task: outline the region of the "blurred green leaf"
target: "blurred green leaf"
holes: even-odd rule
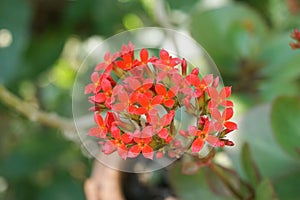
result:
[[[229,157],[233,159],[234,168],[237,170],[241,177],[246,179],[247,177],[241,165],[242,161],[240,159],[242,145],[245,141],[249,144],[253,158],[254,162],[256,163],[259,170],[261,172],[262,178],[269,177],[273,181],[277,178],[285,175],[294,170],[299,169],[300,165],[300,162],[298,162],[285,152],[278,143],[274,136],[271,125],[270,117],[271,113],[271,105],[262,105],[253,107],[248,113],[247,112],[239,122],[239,130],[235,132],[235,136],[234,140],[237,144],[232,148],[228,148],[227,151],[229,153]],[[284,127],[286,125],[281,125]]]
[[[259,90],[261,95],[265,100],[270,101],[274,99],[280,95],[298,95],[300,88],[299,84],[297,84],[297,80],[300,75],[300,58],[300,51],[292,50],[288,44],[291,40],[289,32],[275,36],[271,37],[266,41],[263,49],[261,53],[258,58],[259,62],[263,63],[263,67],[260,72],[260,76],[264,77],[263,81],[259,82]]]
[[[201,168],[197,174],[191,175],[186,175],[182,173],[181,168],[181,164],[180,166],[178,162],[177,164],[172,166],[169,171],[171,185],[175,190],[178,196],[182,199],[186,200],[205,199],[224,200],[229,199],[233,199],[225,196],[226,195],[220,196],[214,193],[211,189],[210,185],[212,185],[215,183],[208,183],[210,182],[206,179],[206,175],[210,177],[210,180],[214,179],[213,177],[209,176],[209,174]]]
[[[30,24],[32,12],[29,1],[10,0],[0,0],[0,30],[4,30],[8,31],[11,35],[11,42],[10,46],[4,47],[0,47],[1,70],[0,77],[0,82],[4,83],[11,82],[14,78],[19,76],[20,70],[22,66],[21,62],[22,54],[27,44],[28,37],[30,29]]]
[[[48,32],[36,37],[32,38],[32,41],[30,41],[30,45],[26,51],[24,58],[24,65],[22,68],[21,75],[29,77],[36,77],[40,73],[48,68],[52,66],[59,57],[63,49],[66,40],[69,33],[62,29],[61,30],[57,29],[58,30],[49,30]]]
[[[38,195],[37,200],[55,200],[53,199],[60,200],[80,200],[85,199],[82,187],[82,185],[77,182],[75,182],[71,179],[67,177],[63,177],[59,180],[56,180],[53,184],[48,187],[41,190]]]
[[[300,157],[300,143],[299,145],[300,137],[300,128],[299,124],[300,120],[300,98],[296,97],[278,97],[273,104],[271,114],[271,121],[274,135],[277,140],[277,142],[281,145],[283,149],[291,155],[299,159]]]
[[[207,50],[214,60],[223,74],[230,76],[237,75],[239,65],[243,60],[251,59],[258,54],[266,34],[266,26],[258,14],[243,4],[231,4],[231,5],[219,8],[220,9],[202,10],[196,10],[193,14],[190,28],[192,36]]]
[[[251,184],[252,185],[256,185],[260,182],[261,176],[257,166],[252,157],[251,150],[250,152],[250,147],[248,143],[245,143],[242,148],[241,157],[242,164],[246,174]]]
[[[185,12],[187,12],[194,8],[196,3],[197,3],[202,0],[184,0],[186,1],[178,0],[167,0],[168,3],[171,8],[172,9],[181,10]]]
[[[258,185],[256,189],[256,193],[255,200],[278,200],[278,198],[274,190],[273,186],[271,182],[268,178],[266,178]]]
[[[279,198],[285,200],[285,199],[290,200],[298,200],[300,195],[299,184],[300,186],[300,174],[299,167],[297,171],[290,171],[288,175],[280,177],[276,180],[276,182],[273,181],[275,190]]]

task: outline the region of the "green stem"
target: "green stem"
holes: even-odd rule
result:
[[[223,170],[220,166],[217,165],[212,162],[209,166],[212,171],[217,175],[227,188],[231,191],[233,195],[237,197],[237,199],[239,199],[243,200],[244,198],[240,191],[239,191],[234,187],[232,183],[228,178],[228,176],[226,176]]]
[[[0,85],[0,101],[5,105],[11,108],[25,116],[32,121],[35,121],[50,127],[57,128],[64,131],[69,130],[74,131],[75,129],[73,122],[71,120],[60,116],[55,113],[50,113],[39,110],[37,107],[21,99],[13,94],[9,91],[2,85]]]

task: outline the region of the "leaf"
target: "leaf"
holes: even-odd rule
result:
[[[21,67],[21,62],[22,54],[26,45],[27,45],[27,41],[29,33],[30,22],[32,11],[30,6],[30,2],[26,1],[12,0],[0,0],[0,30],[5,30],[11,33],[12,39],[10,46],[4,47],[0,47],[1,68],[0,79],[0,83],[2,82],[6,83],[12,81],[15,77],[19,75],[19,70]],[[16,5],[17,7],[17,18],[16,15]]]
[[[273,186],[271,182],[268,178],[266,178],[257,186],[256,191],[256,196],[255,200],[278,200],[278,198],[274,190]]]
[[[209,174],[205,174],[209,171],[205,170],[205,172],[202,167],[196,174],[192,175],[187,175],[183,174],[181,170],[181,165],[177,164],[172,167],[169,171],[171,185],[175,190],[180,199],[188,200],[203,199],[209,199],[220,200],[233,199],[223,195],[219,196],[212,191],[208,181],[207,182],[206,176],[209,176]]]
[[[300,195],[299,184],[300,186],[300,174],[299,167],[297,171],[290,171],[288,175],[280,177],[275,181],[273,181],[275,190],[279,198],[279,199],[298,200]]]
[[[272,130],[270,121],[271,105],[267,104],[265,105],[255,106],[240,119],[239,124],[239,130],[235,131],[234,139],[235,143],[235,147],[230,148],[225,149],[229,153],[229,157],[232,159],[234,167],[242,178],[248,178],[244,171],[241,164],[242,162],[240,157],[242,145],[245,141],[248,143],[252,153],[253,159],[257,166],[263,178],[268,177],[273,180],[290,172],[299,168],[300,162],[298,162],[290,156],[282,149],[278,143],[275,138]]]
[[[275,100],[272,106],[271,117],[271,122],[274,135],[277,141],[281,146],[284,150],[294,157],[300,159],[300,128],[299,124],[300,120],[300,97],[280,97]]]
[[[261,178],[261,176],[258,168],[252,157],[252,155],[250,151],[250,147],[248,143],[245,143],[242,148],[241,157],[242,164],[246,174],[252,185],[256,185],[260,182]]]
[[[217,9],[205,10],[195,10],[192,16],[191,26],[190,27],[192,36],[205,48],[212,57],[218,66],[223,66],[219,68],[223,74],[230,76],[237,75],[239,63],[243,60],[254,57],[259,51],[266,34],[266,26],[258,14],[243,4],[231,4],[231,5],[222,7]]]
[[[257,57],[258,62],[262,64],[263,68],[259,70],[260,76],[265,77],[264,81],[260,81],[258,86],[260,95],[262,96],[264,100],[270,101],[274,100],[277,96],[282,95],[298,95],[300,88],[299,84],[297,84],[297,80],[300,75],[300,67],[299,69],[300,61],[299,57],[300,55],[300,51],[296,51],[292,50],[288,44],[293,40],[290,37],[290,32],[285,32],[268,37],[264,42],[263,48]]]

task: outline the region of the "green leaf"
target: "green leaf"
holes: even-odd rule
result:
[[[4,47],[0,47],[1,68],[0,79],[0,83],[2,82],[6,83],[12,81],[15,77],[19,76],[19,70],[21,66],[21,61],[24,50],[27,43],[29,32],[31,16],[32,12],[29,1],[9,0],[0,0],[0,30],[6,30],[8,34],[11,34],[11,45]]]
[[[251,184],[254,185],[258,184],[260,182],[261,176],[258,168],[252,157],[252,155],[250,151],[250,147],[248,143],[245,143],[242,148],[241,157],[242,164],[246,174]]]
[[[271,182],[268,178],[266,178],[257,186],[256,191],[256,195],[255,200],[278,200],[278,198],[274,190],[273,186]]]
[[[239,65],[243,60],[255,57],[258,53],[262,45],[261,45],[264,40],[266,33],[266,26],[260,16],[250,8],[242,4],[231,4],[231,5],[219,8],[220,9],[204,10],[195,10],[192,16],[191,26],[190,27],[192,36],[207,50],[214,60],[223,74],[230,76],[237,75]]]
[[[300,195],[299,184],[300,186],[300,174],[299,167],[297,171],[290,171],[288,175],[284,176],[281,177],[274,181],[273,180],[275,190],[280,200],[281,199],[294,200],[298,200]]]
[[[254,162],[256,163],[259,170],[261,172],[262,178],[269,177],[272,181],[277,178],[285,175],[291,171],[299,169],[300,165],[300,162],[294,159],[283,150],[278,143],[275,138],[272,130],[270,121],[271,105],[262,105],[253,107],[248,113],[247,112],[239,122],[239,129],[234,134],[235,147],[225,149],[229,154],[229,156],[232,160],[235,168],[242,178],[248,179],[241,165],[241,156],[240,158],[242,145],[245,141],[249,144],[253,158]]]
[[[284,150],[294,157],[300,159],[300,128],[299,124],[300,120],[300,97],[278,97],[273,104],[272,108],[271,117],[272,128],[274,133],[274,135],[277,141],[281,146]]]
[[[221,200],[232,199],[232,196],[231,198],[227,197],[224,195],[220,196],[214,193],[211,189],[211,185],[217,186],[216,185],[216,184],[210,182],[214,180],[214,178],[210,175],[208,170],[203,170],[203,168],[200,169],[199,172],[193,175],[187,175],[183,174],[181,170],[181,165],[180,166],[177,162],[177,165],[173,165],[169,172],[171,185],[175,190],[180,199],[188,200],[203,199],[208,199]],[[218,185],[218,189],[220,189],[220,185]],[[205,177],[208,177],[209,175],[209,180]]]

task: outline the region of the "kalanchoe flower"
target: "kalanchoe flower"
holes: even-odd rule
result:
[[[106,122],[105,122],[100,114],[96,113],[95,115],[94,113],[94,121],[96,122],[97,126],[98,127],[94,127],[89,130],[89,135],[92,136],[100,138],[106,138],[106,135],[108,131],[108,129],[106,125]]]
[[[98,138],[104,154],[110,154],[116,151],[122,159],[133,159],[140,155],[148,159],[157,159],[167,156],[173,158],[181,156],[184,151],[190,152],[194,155],[200,155],[204,145],[209,145],[214,149],[215,147],[232,146],[233,142],[226,138],[227,134],[237,129],[237,124],[231,121],[233,114],[233,102],[228,99],[231,93],[231,87],[222,87],[219,91],[219,76],[215,77],[211,74],[201,77],[199,68],[195,68],[187,75],[188,63],[184,58],[172,57],[167,50],[162,49],[157,57],[150,54],[147,49],[141,49],[139,54],[134,54],[134,48],[133,43],[127,45],[123,45],[121,51],[112,53],[108,52],[104,54],[104,61],[96,66],[94,71],[91,75],[91,82],[85,88],[85,94],[90,94],[88,99],[95,106],[90,110],[94,112],[94,120],[97,125],[89,130],[88,135]],[[187,126],[187,130],[181,130],[177,125],[180,119],[175,119],[179,110],[185,112],[196,119],[195,124]],[[186,149],[181,140],[189,140],[190,148]],[[291,36],[299,42],[299,32],[295,31]]]
[[[300,49],[300,31],[297,29],[295,29],[291,34],[291,38],[295,40],[295,42],[290,42],[290,45],[292,49]]]

